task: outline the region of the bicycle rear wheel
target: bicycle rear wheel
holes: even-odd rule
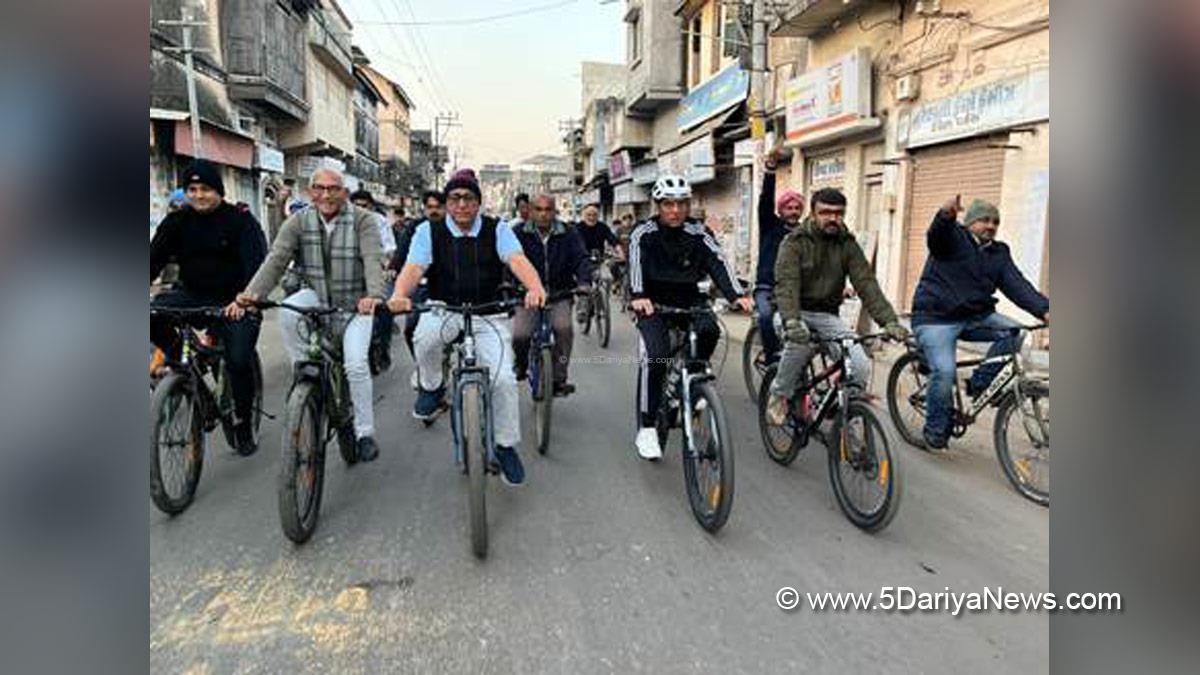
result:
[[[535,442],[539,454],[545,455],[549,446],[552,410],[554,397],[553,392],[553,374],[551,349],[547,344],[530,357],[536,362],[532,370],[536,379],[534,402],[534,414]]]
[[[860,401],[851,401],[843,419],[840,415],[836,418],[828,449],[830,481],[839,507],[852,523],[865,531],[876,532],[886,527],[897,512],[900,494],[900,485],[895,464],[891,455],[886,434],[878,418],[868,405]]]
[[[156,386],[151,398],[150,411],[152,422],[150,441],[151,454],[150,481],[152,501],[161,511],[172,516],[182,513],[192,502],[201,472],[206,441],[200,406],[195,398],[190,378],[180,373],[168,373]]]
[[[905,442],[915,447],[925,449],[925,444],[922,431],[926,414],[926,394],[929,380],[922,372],[922,363],[921,356],[914,352],[908,352],[896,360],[889,373],[886,393],[887,403],[891,420]]]
[[[306,542],[312,535],[317,525],[323,488],[324,470],[324,441],[322,435],[316,382],[300,382],[291,390],[285,411],[281,449],[281,460],[277,486],[277,498],[281,527],[288,539],[298,544]]]
[[[250,416],[251,429],[254,442],[253,446],[256,450],[259,445],[261,424],[263,414],[262,404],[263,398],[263,379],[261,361],[256,351],[252,365],[252,374],[254,391]],[[233,433],[233,424],[223,422],[222,427],[227,444],[239,454],[244,455],[237,443]],[[223,361],[222,366],[222,377],[227,377],[227,370]]]
[[[690,421],[693,450],[688,450],[687,435],[683,434],[683,462],[686,490],[694,517],[706,531],[715,532],[725,525],[731,511],[734,494],[734,458],[733,443],[722,403],[712,382],[701,382],[692,391],[693,407]]]
[[[761,335],[757,325],[752,323],[746,334],[743,342],[742,365],[744,379],[749,395],[753,401],[758,399],[764,371],[766,370],[766,357],[763,347]]]
[[[486,557],[488,549],[488,534],[486,512],[486,491],[487,453],[482,394],[479,383],[467,383],[462,390],[462,449],[468,475],[468,511],[469,529],[472,552],[478,559]]]
[[[1037,504],[1048,507],[1050,492],[1049,421],[1049,400],[1048,384],[1042,387],[1040,383],[1035,387],[1026,387],[1020,398],[1010,395],[1001,403],[996,414],[994,432],[994,442],[999,462],[1006,476],[1018,493]]]

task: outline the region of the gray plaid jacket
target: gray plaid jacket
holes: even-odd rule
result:
[[[382,270],[377,262],[381,255],[380,235],[372,213],[348,203],[338,216],[331,235],[327,236],[317,208],[306,209],[290,217],[283,223],[266,259],[248,285],[247,291],[264,298],[278,284],[289,264],[295,261],[295,268],[304,286],[312,288],[327,306],[353,311],[359,297],[387,298]]]

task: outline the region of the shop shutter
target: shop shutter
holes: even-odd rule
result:
[[[1003,147],[987,147],[1004,142],[995,138],[977,138],[912,151],[911,189],[908,220],[905,232],[903,306],[906,310],[911,310],[913,295],[927,256],[926,233],[935,212],[946,200],[961,193],[964,209],[975,199],[983,199],[996,204],[1000,202],[1005,153]]]

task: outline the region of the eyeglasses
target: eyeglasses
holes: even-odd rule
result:
[[[457,194],[453,194],[447,195],[447,203],[459,203],[468,204],[476,202],[478,200],[473,193],[459,193]]]
[[[334,194],[344,189],[344,187],[340,185],[324,185],[314,184],[310,186],[310,190],[315,193],[319,193]]]

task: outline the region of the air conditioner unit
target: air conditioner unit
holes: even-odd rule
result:
[[[895,97],[897,101],[906,101],[915,100],[919,94],[919,76],[916,74],[909,74],[897,78],[895,84]]]
[[[918,15],[928,15],[937,14],[941,11],[940,4],[940,0],[917,0],[915,8],[915,13]]]

